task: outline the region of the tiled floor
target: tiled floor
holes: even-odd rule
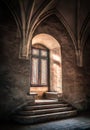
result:
[[[0,124],[0,130],[90,130],[90,113],[88,113],[75,117],[67,119],[66,119],[55,121],[44,123],[33,125],[22,125],[9,122],[8,123],[4,123]]]

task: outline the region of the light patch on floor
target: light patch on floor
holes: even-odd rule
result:
[[[48,100],[44,99],[46,100],[42,99],[44,100],[35,100],[36,104],[37,103],[41,102],[39,103],[45,102],[49,102],[47,103],[52,102],[58,102],[58,99],[52,100]]]

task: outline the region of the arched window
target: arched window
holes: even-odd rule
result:
[[[48,66],[49,62],[49,50],[45,47],[39,44],[37,44],[33,46],[32,49],[32,56],[31,60],[32,58],[31,65],[31,86],[47,86],[48,85],[49,71],[49,64]]]

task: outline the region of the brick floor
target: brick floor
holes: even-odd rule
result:
[[[0,124],[0,130],[90,130],[90,113],[89,113],[82,115],[72,118],[60,120],[50,122],[37,124],[33,125],[22,125],[9,122],[3,123]]]

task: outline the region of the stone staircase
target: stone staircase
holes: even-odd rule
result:
[[[77,110],[75,109],[71,106],[63,101],[51,100],[38,100],[33,104],[28,103],[21,108],[16,111],[15,112],[12,116],[12,119],[17,122],[19,123],[26,124],[31,124],[45,122],[49,121],[54,120],[65,118],[75,116],[77,115]]]

